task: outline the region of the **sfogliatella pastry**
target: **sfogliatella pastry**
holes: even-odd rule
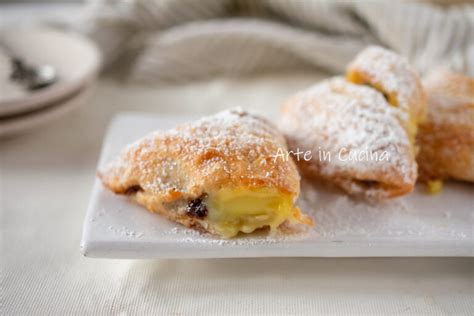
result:
[[[427,105],[426,97],[419,77],[414,68],[412,68],[406,60],[394,52],[378,46],[370,46],[358,54],[354,60],[348,65],[346,75],[347,80],[356,84],[362,84],[367,85],[375,89],[384,95],[390,105],[400,109],[399,115],[402,115],[400,120],[409,134],[410,139],[413,143],[416,137],[417,127],[426,117]]]
[[[440,190],[441,180],[449,178],[474,182],[474,79],[460,74],[455,74],[445,70],[437,70],[428,75],[423,82],[428,98],[429,103],[427,120],[421,125],[418,135],[420,150],[417,160],[420,172],[420,180],[429,181],[432,191]]]
[[[417,168],[415,158],[415,149],[405,128],[406,124],[403,120],[402,109],[390,105],[380,92],[367,86],[351,83],[342,78],[334,78],[322,82],[290,98],[282,108],[281,130],[286,134],[289,146],[292,151],[311,153],[311,159],[297,158],[297,163],[303,173],[308,177],[335,184],[351,194],[377,199],[399,196],[412,191],[417,177]]]
[[[129,195],[134,200],[148,209],[186,226],[225,237],[233,237],[240,232],[250,233],[257,229],[269,227],[273,231],[287,224],[304,224],[313,225],[311,219],[301,213],[294,203],[299,193],[300,178],[295,165],[292,161],[275,160],[273,157],[278,150],[286,147],[285,140],[272,124],[261,118],[237,109],[222,112],[210,117],[180,126],[172,130],[153,133],[126,148],[119,158],[98,173],[104,185],[116,193]]]

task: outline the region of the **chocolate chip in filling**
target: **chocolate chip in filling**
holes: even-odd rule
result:
[[[143,188],[139,185],[134,185],[129,187],[125,190],[124,194],[125,193],[127,195],[132,195],[137,193],[138,192],[143,191]]]
[[[366,189],[374,188],[378,186],[379,184],[379,182],[378,181],[368,180],[359,180],[357,181],[360,186],[365,188]]]
[[[199,218],[203,218],[207,216],[208,212],[208,210],[205,204],[201,198],[197,198],[188,202],[186,209],[186,214],[189,216]]]

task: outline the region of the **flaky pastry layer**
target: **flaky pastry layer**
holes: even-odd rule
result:
[[[429,103],[427,120],[421,125],[418,135],[420,150],[417,160],[420,168],[420,180],[425,181],[448,179],[449,178],[474,182],[474,79],[460,74],[456,74],[446,70],[435,70],[424,79],[423,83],[428,97]]]
[[[389,105],[381,93],[367,86],[353,84],[342,78],[333,78],[325,81],[297,94],[288,100],[283,107],[281,127],[287,137],[290,149],[312,152],[312,160],[298,159],[297,164],[306,176],[336,184],[350,194],[359,195],[377,199],[398,196],[412,191],[416,180],[417,172],[414,149],[400,120],[400,109]],[[351,160],[352,152],[358,156]]]
[[[378,46],[369,46],[358,54],[352,62],[347,66],[346,76],[347,80],[356,84],[362,84],[370,86],[383,94],[390,105],[401,109],[398,113],[402,116],[400,120],[409,134],[411,141],[415,142],[418,124],[425,120],[427,109],[427,102],[425,93],[419,76],[415,69],[402,57],[394,52]]]
[[[99,171],[99,175],[104,185],[116,193],[129,195],[152,212],[156,212],[185,225],[226,237],[232,237],[240,231],[247,232],[266,226],[276,228],[286,220],[299,222],[298,217],[303,218],[299,212],[293,205],[299,193],[299,175],[294,163],[273,158],[279,149],[287,150],[286,143],[283,137],[274,126],[264,119],[237,109],[219,113],[188,124],[184,124],[172,130],[155,132],[127,147],[115,161]],[[262,211],[245,209],[257,195],[262,197]],[[223,205],[221,212],[228,212],[225,218],[212,209],[212,205]],[[234,207],[241,203],[242,209]]]

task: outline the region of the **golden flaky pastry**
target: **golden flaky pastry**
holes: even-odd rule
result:
[[[281,127],[287,138],[291,151],[312,152],[311,159],[296,159],[297,163],[304,175],[338,185],[348,193],[377,199],[398,196],[412,191],[417,177],[415,150],[400,119],[402,110],[389,104],[382,94],[376,90],[366,86],[353,84],[342,78],[333,78],[325,81],[295,95],[287,101],[282,110]]]
[[[455,74],[445,70],[437,70],[428,75],[423,82],[428,96],[429,103],[427,120],[421,125],[418,137],[420,148],[418,159],[421,180],[425,181],[440,180],[449,178],[474,182],[474,79],[460,74]]]
[[[286,149],[286,142],[273,125],[261,118],[236,109],[227,111],[190,123],[182,125],[173,130],[156,132],[127,147],[117,160],[98,173],[105,186],[116,193],[126,194],[152,212],[158,213],[183,225],[226,237],[232,237],[240,232],[249,233],[257,229],[268,227],[273,231],[285,223],[301,223],[312,224],[312,220],[301,214],[294,204],[299,192],[300,177],[293,162],[273,158],[280,148]]]
[[[379,199],[407,194],[413,190],[417,175],[415,139],[419,122],[424,119],[426,112],[426,97],[417,73],[402,57],[393,52],[378,46],[370,46],[358,54],[347,68],[345,79],[339,78],[326,81],[296,95],[284,105],[282,127],[288,138],[292,150],[312,151],[313,155],[311,161],[299,160],[298,164],[305,175],[336,184],[349,193]]]
[[[415,142],[418,124],[425,120],[427,109],[427,102],[425,93],[420,78],[416,71],[404,58],[392,51],[378,46],[369,46],[358,54],[354,60],[347,66],[346,76],[347,80],[356,84],[362,84],[367,85],[377,90],[383,94],[390,105],[399,109],[399,115],[403,115],[400,120],[403,124],[409,135],[411,141]]]

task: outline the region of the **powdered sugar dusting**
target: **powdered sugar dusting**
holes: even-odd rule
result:
[[[298,190],[293,184],[298,181],[298,176],[295,167],[292,163],[275,162],[271,159],[276,153],[279,148],[286,149],[286,142],[274,125],[262,118],[248,113],[239,108],[236,108],[164,131],[157,131],[150,134],[125,148],[121,156],[106,167],[104,174],[110,173],[122,178],[123,183],[131,178],[130,173],[134,173],[135,178],[147,179],[139,182],[143,188],[157,194],[173,189],[182,192],[188,192],[189,186],[200,181],[198,186],[203,187],[211,183],[211,179],[215,182],[227,180],[237,183],[236,177],[245,177],[247,183],[262,181],[268,181],[271,185],[283,188],[290,192]],[[182,174],[183,167],[193,173],[193,177]],[[196,177],[209,180],[195,180]]]
[[[413,96],[416,95],[419,82],[418,76],[405,58],[391,51],[378,46],[369,46],[357,55],[353,62],[348,67],[349,71],[363,72],[372,78],[372,81],[376,83],[385,91],[390,94],[396,94],[398,106],[405,113],[413,113]]]
[[[474,128],[474,78],[452,73],[442,68],[429,73],[423,81],[423,84],[428,96],[429,103],[427,124],[435,123],[440,124],[445,123],[458,125],[463,124],[471,127],[472,132]]]
[[[327,80],[309,89],[298,94],[287,103],[282,117],[281,126],[284,133],[288,135],[290,147],[317,153],[321,151],[329,152],[333,159],[327,161],[314,156],[311,162],[318,173],[325,177],[331,177],[335,175],[348,178],[371,174],[379,177],[383,174],[398,174],[404,183],[414,183],[416,176],[416,166],[407,133],[400,124],[398,120],[401,110],[390,106],[380,93],[368,87],[352,84],[340,78]],[[361,152],[378,153],[379,158],[385,151],[389,160],[377,161],[373,159],[357,160],[339,159],[342,148],[346,152]]]

